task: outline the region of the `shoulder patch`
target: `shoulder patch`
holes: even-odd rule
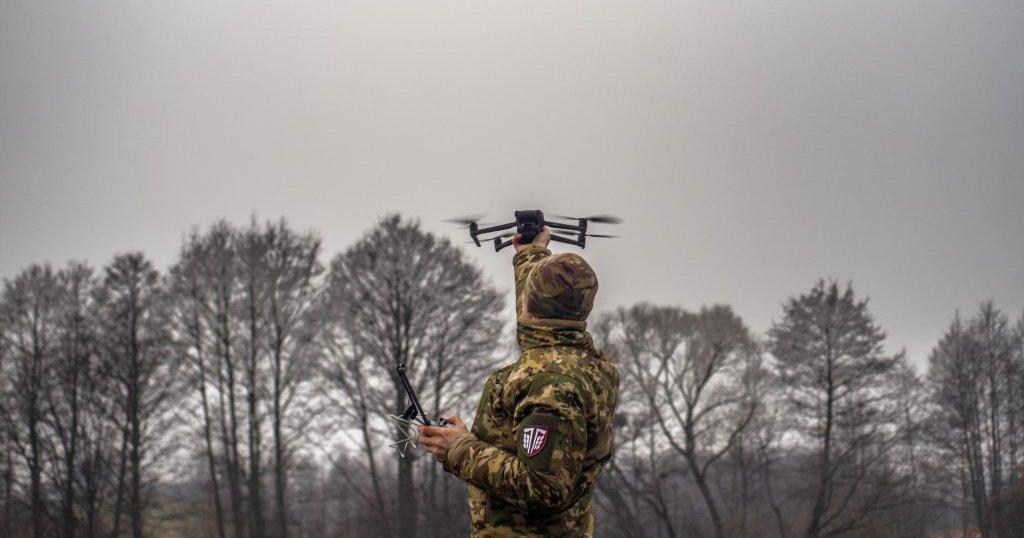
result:
[[[564,450],[562,446],[565,426],[559,418],[553,415],[541,412],[535,412],[526,417],[519,426],[517,433],[517,453],[525,462],[527,467],[540,471],[552,471],[552,460],[555,453]]]
[[[537,426],[523,428],[523,430],[521,442],[524,454],[528,457],[532,457],[538,454],[544,447],[548,437],[549,431],[547,427]]]

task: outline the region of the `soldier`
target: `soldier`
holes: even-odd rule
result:
[[[468,483],[473,536],[482,538],[548,536],[593,537],[594,525],[590,499],[596,480],[612,452],[612,420],[618,396],[618,373],[610,358],[594,346],[585,324],[598,286],[596,275],[586,261],[577,254],[551,254],[547,247],[551,234],[547,228],[527,245],[517,235],[513,260],[516,292],[517,338],[522,353],[516,362],[493,373],[486,382],[470,433],[458,415],[447,417],[453,428],[420,427],[420,445],[443,463],[444,469]]]

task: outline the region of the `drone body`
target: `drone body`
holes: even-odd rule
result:
[[[546,220],[542,210],[518,210],[514,212],[515,222],[483,227],[479,225],[476,218],[467,218],[453,219],[449,221],[469,226],[470,237],[477,246],[481,246],[481,235],[508,230],[513,228],[517,231],[503,233],[497,236],[483,239],[485,241],[493,241],[496,252],[514,243],[514,239],[502,240],[520,234],[524,242],[530,242],[547,227],[552,231],[550,240],[586,248],[586,237],[601,237],[610,238],[615,236],[588,233],[588,222],[619,224],[622,220],[613,216],[603,215],[579,218],[559,216],[554,217],[565,220],[574,220],[577,224],[571,224]]]

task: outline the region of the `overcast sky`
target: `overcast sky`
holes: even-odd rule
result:
[[[164,267],[172,261],[187,228],[223,217],[242,223],[252,213],[320,231],[329,255],[343,249],[388,211],[419,217],[427,230],[463,240],[445,217],[485,211],[496,221],[518,208],[571,213],[611,212],[625,218],[618,240],[593,241],[586,253],[600,276],[599,309],[645,300],[690,306],[729,302],[757,332],[766,330],[788,296],[808,290],[819,276],[852,281],[890,335],[890,349],[906,348],[919,366],[957,308],[970,313],[989,297],[1016,316],[1024,309],[1024,8],[1020,1],[562,2],[213,2],[49,2],[0,1],[0,276],[10,277],[31,262],[83,259],[100,266],[118,252],[141,248]],[[510,290],[510,253],[466,247],[497,284]]]

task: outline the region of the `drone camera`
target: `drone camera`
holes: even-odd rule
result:
[[[521,235],[524,243],[528,243],[541,233],[545,224],[543,212],[540,210],[519,210],[514,213],[517,226],[517,233]]]

